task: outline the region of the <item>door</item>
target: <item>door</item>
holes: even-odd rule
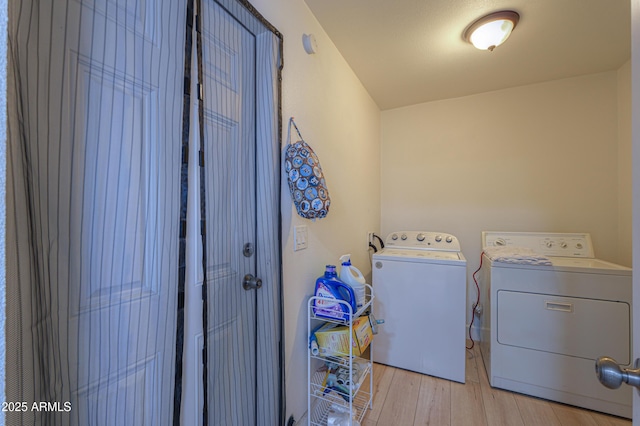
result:
[[[61,146],[61,156],[71,158],[69,212],[62,211],[61,217],[69,217],[68,241],[59,241],[61,247],[68,244],[69,260],[69,287],[68,323],[61,321],[61,334],[68,332],[70,365],[80,368],[70,368],[72,423],[80,425],[92,424],[157,425],[171,419],[175,341],[176,283],[177,271],[178,163],[181,111],[174,100],[181,98],[182,65],[184,8],[165,1],[82,0],[68,2],[64,80],[71,83],[61,94],[70,116],[63,116],[63,140],[73,141],[71,146]]]
[[[32,388],[34,400],[61,404],[59,409],[25,413],[46,424],[99,425],[167,425],[171,419],[174,372],[177,263],[178,255],[179,160],[181,129],[181,100],[183,64],[185,8],[178,1],[62,0],[47,2],[29,0],[11,3],[13,71],[17,82],[16,92],[23,126],[15,148],[23,151],[24,175],[14,175],[27,187],[26,210],[31,232],[18,228],[18,239],[28,238],[34,253],[30,273],[21,275],[20,287],[32,301],[22,315],[25,346],[25,369],[17,372],[25,389]],[[10,424],[30,424],[32,420],[7,418]]]
[[[256,293],[257,289],[244,290],[243,285],[244,275],[256,275],[256,203],[255,72],[255,38],[212,0],[203,0],[203,41],[205,176],[207,238],[206,239],[206,278],[209,284],[208,301],[209,310],[208,339],[209,344],[208,392],[210,412],[209,425],[227,424],[252,425],[256,423]]]
[[[202,91],[203,103],[202,126],[191,126],[203,131],[204,149],[204,180],[192,171],[190,222],[197,225],[191,229],[189,246],[197,255],[189,256],[189,266],[195,268],[187,293],[189,321],[186,347],[187,381],[186,390],[192,397],[185,396],[184,424],[199,424],[206,393],[209,425],[256,425],[257,355],[256,301],[258,289],[243,289],[244,275],[256,276],[256,214],[256,90],[255,37],[214,0],[202,0]],[[207,393],[203,387],[203,365],[201,356],[205,338],[200,320],[202,316],[201,293],[204,279],[207,285]],[[200,237],[200,204],[203,200],[205,205],[203,225],[206,229],[204,266],[202,266],[202,247]],[[199,133],[193,133],[192,148],[199,145]]]

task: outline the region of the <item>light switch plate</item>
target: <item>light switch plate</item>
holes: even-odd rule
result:
[[[306,225],[299,225],[294,227],[294,251],[302,250],[307,248],[308,244],[308,231]]]

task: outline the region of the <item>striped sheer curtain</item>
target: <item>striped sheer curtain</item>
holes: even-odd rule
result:
[[[198,100],[194,106],[194,115],[198,115],[197,125],[192,126],[192,155],[202,166],[192,180],[200,183],[190,194],[192,234],[204,233],[202,241],[194,247],[203,264],[195,278],[187,279],[187,296],[202,292],[204,321],[201,328],[185,327],[185,357],[195,358],[206,348],[206,363],[187,378],[204,378],[201,385],[186,384],[183,407],[186,424],[194,422],[192,413],[205,412],[204,424],[273,425],[282,423],[281,310],[279,235],[279,178],[280,92],[279,85],[282,60],[282,38],[271,26],[254,13],[248,3],[223,0],[197,0],[199,31],[194,41],[199,47],[194,65],[198,70]],[[261,288],[245,290],[240,284],[248,274],[262,281]]]
[[[8,424],[84,425],[119,424],[162,424],[171,419],[175,353],[180,189],[180,152],[184,62],[185,4],[177,1],[12,0],[9,14],[10,110],[8,209],[7,400],[26,404],[6,414]]]
[[[222,340],[208,342],[210,357],[185,357],[187,335],[178,312],[185,296],[178,291],[186,267],[200,269],[204,284],[212,281],[200,254],[189,251],[181,261],[180,238],[185,236],[185,223],[180,220],[187,203],[182,161],[187,155],[182,141],[197,151],[199,132],[182,121],[193,105],[188,92],[188,78],[197,78],[197,68],[191,68],[185,46],[196,30],[187,26],[188,2],[175,0],[15,0],[9,4],[9,128],[7,156],[7,401],[15,404],[5,419],[8,425],[163,425],[184,419],[186,386],[208,386],[208,424],[244,424],[232,416],[222,419],[211,412],[225,405],[218,399],[228,393],[224,383],[240,373],[216,365],[222,355],[239,349]],[[282,36],[257,15],[248,2],[214,2],[244,27],[249,27],[256,47],[251,53],[254,62],[252,138],[255,178],[255,234],[251,273],[262,278],[264,286],[251,294],[255,330],[253,352],[249,358],[253,380],[243,392],[251,396],[255,424],[274,425],[282,422],[281,312],[279,218],[280,77]],[[211,222],[218,221],[215,199],[226,186],[191,179],[187,185],[201,189],[210,206],[200,214]],[[209,290],[210,297],[197,313],[184,309],[184,316],[200,316],[205,308],[211,317],[239,309]],[[196,244],[214,254],[226,250],[220,239],[204,239]],[[213,180],[216,173],[232,175],[235,170],[209,170],[205,161],[204,174]],[[207,378],[191,373],[206,366]],[[213,165],[218,151],[210,150]],[[204,137],[205,148],[214,146]],[[190,362],[200,366],[189,370]],[[203,410],[204,399],[196,409]]]

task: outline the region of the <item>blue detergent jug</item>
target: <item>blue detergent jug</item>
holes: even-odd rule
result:
[[[325,274],[316,280],[315,293],[316,298],[313,302],[313,309],[316,316],[330,319],[334,319],[347,321],[350,319],[349,306],[351,306],[351,316],[357,312],[356,297],[352,287],[338,279],[335,265],[326,265]],[[347,302],[347,304],[336,301],[341,300]]]

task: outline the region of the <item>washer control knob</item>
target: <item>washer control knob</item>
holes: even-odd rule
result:
[[[564,242],[561,242],[560,246],[562,247],[560,248],[566,249],[568,245],[567,244],[567,243],[563,241]]]
[[[446,242],[449,243],[451,243],[453,240],[452,236],[447,236],[446,238]]]
[[[407,240],[407,236],[406,234],[402,234],[401,237],[401,239],[404,240],[402,241]]]
[[[396,240],[398,239],[398,235],[394,233],[394,234],[391,235],[391,239],[395,241]]]
[[[421,242],[425,240],[425,238],[426,238],[424,233],[419,233],[416,238],[417,238],[417,240]]]
[[[439,243],[440,242],[442,241],[442,236],[438,235],[436,235],[435,240],[435,241]]]
[[[583,249],[583,244],[581,243],[577,243],[576,246],[577,249]]]
[[[552,248],[553,244],[553,242],[552,241],[548,241],[545,243],[547,248]]]

